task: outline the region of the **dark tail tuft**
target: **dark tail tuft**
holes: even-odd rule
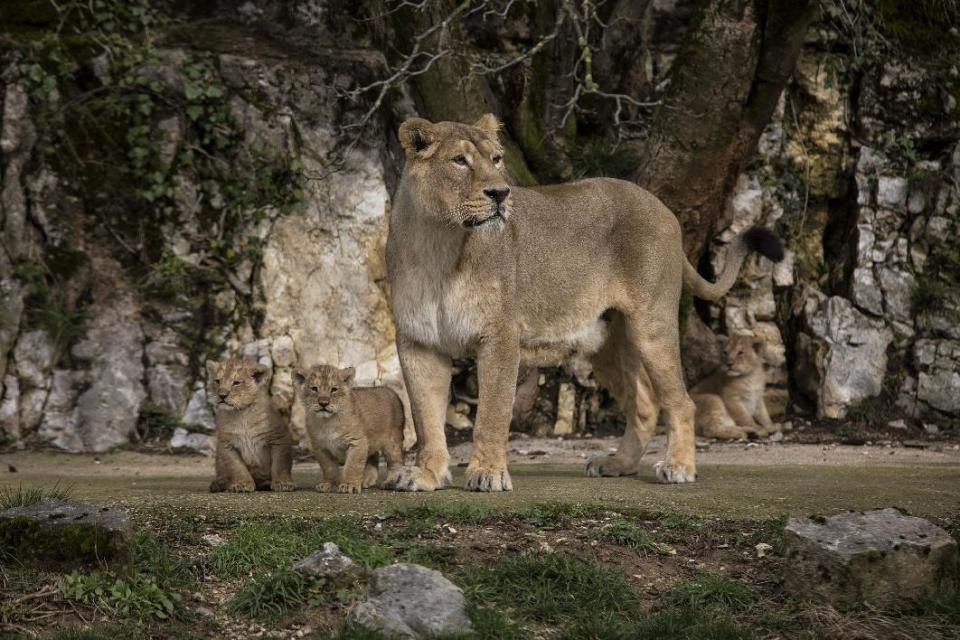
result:
[[[781,240],[768,228],[757,226],[753,226],[745,231],[742,236],[745,243],[751,250],[759,253],[774,262],[780,262],[784,257],[784,248]]]

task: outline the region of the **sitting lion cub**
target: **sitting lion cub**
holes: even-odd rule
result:
[[[327,365],[315,365],[308,370],[298,369],[294,376],[306,418],[306,427],[314,453],[323,471],[323,482],[316,487],[320,492],[360,493],[362,489],[374,485],[377,480],[376,454],[381,451],[387,462],[386,485],[396,481],[403,464],[402,450],[404,413],[400,399],[394,391],[385,387],[352,387],[355,373],[354,368],[340,369]]]
[[[208,392],[215,406],[216,420],[216,476],[210,487],[210,492],[251,492],[258,489],[271,489],[275,491],[292,491],[296,488],[291,476],[292,462],[292,441],[288,427],[271,403],[268,389],[271,371],[268,367],[239,358],[230,358],[220,363],[208,360],[206,364]]]
[[[771,432],[773,425],[764,402],[764,394],[766,379],[763,363],[758,352],[762,342],[750,336],[740,336],[730,337],[725,347],[724,361],[715,372],[691,388],[690,395],[696,406],[695,425],[697,434],[706,437],[729,439],[745,438],[752,434],[763,436]]]

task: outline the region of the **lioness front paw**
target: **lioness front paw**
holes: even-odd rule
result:
[[[696,481],[696,470],[694,464],[684,464],[675,462],[659,461],[654,466],[657,483],[691,483]]]
[[[334,492],[336,486],[331,483],[326,482],[322,482],[316,486],[316,490],[323,493]]]
[[[512,481],[509,473],[506,468],[502,468],[468,467],[465,478],[464,488],[472,491],[491,492],[512,491]]]
[[[235,482],[233,483],[228,483],[224,489],[226,492],[237,493],[241,493],[254,492],[256,488],[254,482]]]
[[[615,477],[637,475],[637,462],[618,457],[614,454],[595,456],[588,461],[585,470],[586,475],[596,477]]]
[[[338,485],[337,490],[338,493],[357,494],[361,494],[362,488],[360,484],[343,483]]]
[[[276,480],[271,482],[271,487],[272,491],[277,492],[288,492],[296,490],[296,484],[291,480]]]
[[[433,491],[447,486],[451,481],[449,470],[445,470],[439,479],[430,471],[415,466],[413,467],[404,467],[397,472],[397,478],[390,488],[400,491]]]

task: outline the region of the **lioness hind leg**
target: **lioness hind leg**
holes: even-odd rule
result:
[[[639,348],[627,340],[622,315],[618,314],[612,322],[609,337],[603,347],[592,359],[594,373],[601,385],[615,397],[626,418],[626,429],[615,454],[596,456],[587,463],[586,474],[592,476],[617,476],[634,475],[638,473],[641,459],[656,425],[657,417],[657,406],[653,399],[649,378],[643,366]]]
[[[656,395],[662,408],[666,410],[668,427],[668,443],[665,458],[654,466],[657,480],[664,483],[679,483],[694,482],[696,478],[694,425],[695,407],[685,388],[680,361],[679,338],[676,304],[667,304],[673,299],[668,297],[663,303],[645,311],[642,317],[627,318],[627,334],[630,340],[640,346],[642,358]],[[676,299],[680,299],[678,289]]]

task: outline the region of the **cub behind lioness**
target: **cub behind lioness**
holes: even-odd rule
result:
[[[222,362],[207,361],[207,389],[216,411],[216,476],[210,487],[210,492],[251,492],[257,489],[271,489],[275,491],[292,491],[296,487],[291,477],[292,461],[292,440],[287,425],[273,406],[269,397],[270,368],[238,358],[230,358]]]
[[[377,480],[377,454],[382,453],[386,459],[387,467],[386,485],[395,482],[403,463],[402,449],[404,414],[400,399],[394,391],[385,387],[352,387],[355,373],[354,368],[340,369],[327,365],[316,365],[307,370],[297,369],[294,377],[306,418],[306,427],[314,453],[323,471],[323,482],[316,488],[323,492],[360,493],[362,489],[374,485]]]
[[[745,438],[749,435],[766,436],[773,428],[764,399],[766,380],[763,362],[758,352],[762,342],[750,336],[741,336],[730,337],[725,347],[723,361],[716,371],[691,389],[690,394],[696,406],[695,424],[697,433],[701,436],[728,439]]]

